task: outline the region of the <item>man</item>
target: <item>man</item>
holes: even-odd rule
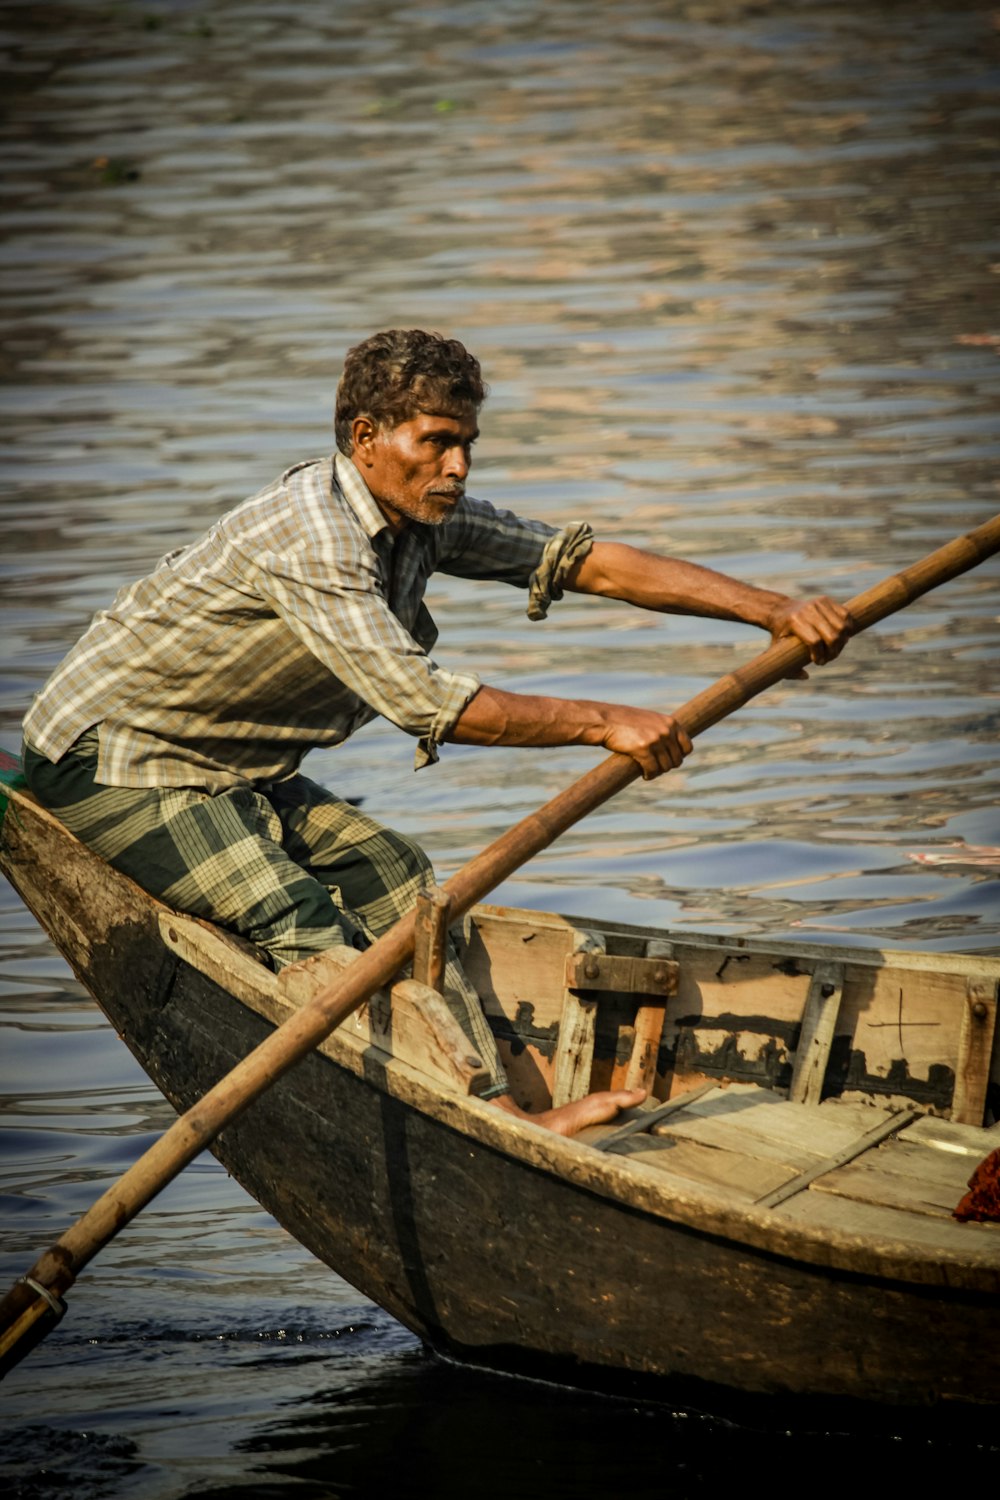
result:
[[[538,746],[581,744],[630,755],[648,780],[678,765],[691,746],[686,730],[668,715],[608,703],[515,694],[439,667],[429,655],[438,633],[422,599],[432,571],[499,580],[529,590],[528,614],[540,619],[565,589],[617,598],[647,609],[741,620],[806,642],[816,663],[838,654],[851,625],[844,608],[824,598],[801,604],[691,564],[595,539],[583,523],[559,530],[500,511],[464,493],[485,389],[478,362],[458,342],[416,330],[377,333],[349,352],[336,399],[336,456],[297,465],[118,596],[95,620],[35,700],[25,721],[25,773],[33,790],[81,839],[167,904],[232,928],[265,949],[276,968],[341,943],[364,947],[408,910],[433,873],[421,849],[297,773],[309,748],[339,743],[380,713],[417,739],[416,768],[436,760],[439,743]],[[478,1000],[452,951],[444,982],[449,1005],[491,1070],[486,1096],[519,1115]],[[642,1100],[642,1091],[613,1091],[533,1118],[565,1134]]]

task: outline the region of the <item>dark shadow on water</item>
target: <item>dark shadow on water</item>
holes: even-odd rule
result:
[[[278,1420],[241,1442],[239,1450],[260,1474],[237,1485],[190,1490],[185,1500],[232,1500],[289,1493],[330,1497],[390,1495],[396,1500],[430,1496],[438,1500],[550,1497],[628,1496],[633,1500],[718,1495],[742,1478],[774,1472],[854,1472],[926,1488],[996,1479],[1000,1448],[965,1436],[925,1438],[915,1429],[904,1436],[873,1419],[865,1433],[796,1429],[778,1404],[771,1404],[767,1425],[751,1427],[678,1406],[659,1406],[480,1373],[446,1365],[423,1353],[403,1355],[367,1378],[289,1405]]]

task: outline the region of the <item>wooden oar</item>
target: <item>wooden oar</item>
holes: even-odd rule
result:
[[[320,993],[286,1021],[177,1121],[94,1205],[43,1254],[0,1304],[0,1370],[12,1367],[55,1324],[64,1309],[61,1299],[85,1265],[245,1108],[326,1037],[375,990],[389,983],[414,953],[414,913],[409,914],[363,953],[334,985]],[[577,821],[635,780],[641,773],[632,758],[614,753],[564,791],[505,833],[444,883],[454,920]],[[1000,550],[1000,515],[849,601],[848,607],[858,632],[896,612],[931,589],[964,572]],[[693,738],[775,683],[799,672],[809,661],[808,648],[795,638],[784,638],[689,701],[675,713]]]

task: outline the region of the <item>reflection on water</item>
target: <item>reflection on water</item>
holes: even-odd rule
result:
[[[419,324],[455,332],[481,355],[491,387],[474,489],[544,519],[587,518],[601,535],[671,549],[778,589],[851,595],[996,512],[999,251],[995,207],[999,32],[989,4],[682,3],[496,0],[429,7],[277,0],[62,0],[1,9],[8,110],[3,128],[4,576],[0,737],[13,746],[26,700],[112,591],[300,456],[329,450],[332,390],[344,348],[377,326]],[[786,684],[708,734],[681,775],[627,792],[501,888],[507,902],[708,930],[976,951],[1000,951],[997,655],[1000,627],[994,562],[882,624],[808,684]],[[313,1264],[206,1161],[104,1256],[74,1298],[71,1320],[11,1388],[16,1434],[42,1419],[83,1451],[97,1493],[169,1494],[205,1480],[213,1454],[243,1452],[216,1479],[267,1471],[265,1407],[302,1401],[300,1481],[363,1494],[359,1467],[324,1472],[326,1384],[359,1444],[409,1441],[442,1387],[394,1326]],[[14,1273],[165,1124],[166,1112],[7,891],[0,901],[3,952],[5,1275]],[[744,626],[639,615],[614,604],[566,598],[543,627],[528,625],[509,590],[442,579],[433,587],[444,661],[510,687],[675,707],[764,643]],[[440,767],[413,779],[410,743],[376,724],[343,749],[315,756],[309,769],[425,841],[445,873],[592,763],[578,752],[446,751]],[[259,1341],[185,1344],[175,1332],[285,1327],[293,1308],[313,1342],[283,1349],[263,1390]],[[370,1416],[364,1381],[401,1368],[392,1434]],[[697,1493],[699,1471],[668,1455],[643,1471]],[[636,1416],[625,1445],[637,1455],[660,1453],[663,1426]],[[511,1424],[528,1420],[519,1394],[499,1398]],[[318,1332],[354,1328],[332,1356]]]

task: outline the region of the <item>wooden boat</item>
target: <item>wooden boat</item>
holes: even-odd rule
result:
[[[476,1098],[484,1073],[439,995],[411,979],[376,997],[222,1132],[214,1149],[227,1168],[299,1241],[439,1352],[480,1365],[594,1383],[642,1377],[687,1402],[716,1404],[726,1391],[937,1409],[1000,1405],[1000,1223],[959,1222],[951,1215],[975,1166],[999,1145],[1000,1056],[995,1029],[1000,960],[683,935],[482,905],[464,923],[465,960],[498,1037],[516,1097],[532,1109],[598,1087],[645,1080],[653,1098],[628,1118],[567,1141]],[[338,968],[333,952],[275,975],[241,944],[213,927],[167,910],[88,851],[24,792],[15,792],[3,826],[0,865],[156,1084],[178,1109],[187,1108]]]

